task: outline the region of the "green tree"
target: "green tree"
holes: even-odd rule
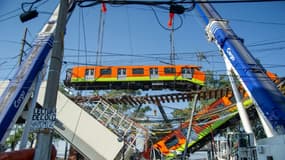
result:
[[[229,87],[230,85],[228,78],[228,76],[224,74],[218,75],[216,74],[212,71],[207,70],[206,73],[206,89],[218,88]]]
[[[22,137],[22,135],[25,125],[21,124],[15,124],[14,128],[13,126],[13,130],[10,134],[5,142],[6,148],[7,150],[8,148],[12,151],[15,150],[16,145],[19,143]],[[30,147],[29,145],[30,149],[33,145],[35,138],[34,133],[29,133],[28,141],[30,142]]]
[[[186,119],[190,117],[191,111],[191,109],[189,105],[188,107],[187,107],[183,109],[176,109],[172,112],[171,113],[174,118],[186,118]]]
[[[114,107],[114,108],[118,110],[118,111],[127,115],[131,117],[135,117],[133,116],[140,117],[144,117],[146,112],[151,111],[151,108],[148,106],[134,106],[122,104],[117,104],[112,106]],[[139,90],[111,90],[107,91],[102,95],[108,98],[113,98],[125,96],[136,96],[141,95],[141,91]]]
[[[205,87],[202,89],[204,90],[222,88],[229,87],[230,85],[227,75],[223,74],[224,75],[218,75],[213,72],[214,71],[207,70],[206,73],[206,80]],[[188,106],[186,108],[182,109],[175,109],[171,114],[174,116],[172,117],[179,118],[184,117],[187,119],[190,117],[191,109],[193,105],[193,102],[189,102]],[[215,101],[217,99],[212,98],[212,99],[199,100],[196,107],[196,112],[197,112],[201,109],[209,105]]]
[[[135,118],[141,118],[145,117],[145,113],[151,111],[151,110],[150,106],[146,105],[148,106],[139,106],[135,109],[133,111],[131,114],[132,117]]]
[[[19,125],[16,124],[11,132],[11,133],[8,137],[5,143],[5,144],[7,147],[8,148],[12,151],[14,151],[16,146],[19,142],[20,141],[23,130],[23,127]]]

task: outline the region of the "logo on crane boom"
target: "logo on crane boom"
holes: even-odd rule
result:
[[[233,54],[232,53],[231,48],[227,48],[226,51],[229,56],[229,58],[233,61],[235,61],[235,58]]]
[[[19,107],[24,100],[25,98],[25,94],[26,94],[24,90],[20,93],[20,94],[18,98],[14,101],[14,107],[17,108]]]

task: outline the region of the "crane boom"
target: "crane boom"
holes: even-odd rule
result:
[[[256,60],[252,55],[244,44],[242,39],[237,36],[228,24],[228,22],[224,20],[214,8],[211,4],[207,3],[202,3],[198,5],[197,4],[196,8],[204,21],[207,25],[206,30],[208,36],[208,40],[215,42],[215,43],[222,52],[224,56],[230,64],[233,71],[240,81],[247,92],[261,110],[264,117],[266,117],[266,121],[270,123],[270,128],[278,134],[284,134],[285,122],[285,98],[272,81],[270,81],[263,68]]]
[[[25,105],[32,94],[31,90],[34,82],[39,72],[41,72],[48,60],[49,54],[53,44],[54,35],[55,28],[57,24],[56,21],[58,17],[58,6],[51,16],[48,22],[44,25],[35,42],[27,59],[24,61],[16,72],[14,76],[0,98],[0,139],[1,145],[5,141],[5,137],[7,136],[10,131],[10,129],[14,124]],[[68,20],[70,16],[74,7],[74,3],[73,0],[69,0],[69,12],[67,18]]]

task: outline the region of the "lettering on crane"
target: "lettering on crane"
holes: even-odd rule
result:
[[[25,98],[25,94],[26,94],[24,90],[21,91],[23,92],[21,92],[19,97],[14,101],[14,107],[17,108],[19,107],[24,100]]]
[[[233,61],[235,61],[235,58],[233,54],[232,53],[231,48],[227,48],[226,51],[226,52],[229,56],[229,58]]]
[[[43,129],[53,129],[56,118],[56,112],[54,110],[50,110],[45,108],[35,108],[34,111],[32,118],[31,131],[39,131]]]

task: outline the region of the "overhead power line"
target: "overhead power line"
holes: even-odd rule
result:
[[[102,56],[129,56],[138,57],[153,58],[157,58],[153,56],[169,55],[167,54],[170,54],[166,52],[148,53],[143,55],[141,54],[136,55],[132,54],[123,53],[117,52],[102,52]],[[249,48],[261,46],[270,45],[276,44],[285,43],[285,40],[281,39],[281,40],[274,41],[270,41],[258,43],[252,43],[247,45]],[[275,50],[279,50],[285,48],[282,46],[278,47],[269,47],[257,49],[251,49],[251,51],[264,51],[271,50],[269,51]],[[207,56],[220,56],[217,54],[217,50],[209,50],[205,51],[199,51],[202,52]],[[179,53],[181,55],[192,55],[194,56],[198,53],[195,51],[186,51],[182,52],[176,52]],[[72,48],[65,48],[66,51],[77,52],[85,52],[85,50],[80,50]],[[98,53],[94,50],[87,50],[88,53]],[[65,57],[72,57],[76,56],[74,55],[68,54],[70,55],[65,55]],[[89,54],[89,56],[93,56],[91,55]],[[212,54],[209,54],[210,53]]]
[[[18,15],[14,15],[4,18],[0,19],[0,22],[3,22],[11,19],[19,16],[21,14],[16,14]]]
[[[93,0],[78,0],[80,8],[81,7],[90,7],[96,5],[100,3],[104,3],[125,5],[129,4],[144,5],[162,5],[181,4],[188,4],[207,3],[225,3],[223,4],[230,3],[253,3],[270,2],[281,2],[285,1],[285,0],[212,0],[204,1],[200,0],[184,1],[185,0],[177,1],[138,1],[134,0],[122,1],[118,0],[114,1],[102,0],[103,1]],[[88,4],[85,5],[83,4],[87,2]]]
[[[239,19],[234,19],[231,18],[227,20],[234,21],[244,22],[251,23],[261,24],[272,25],[277,25],[284,26],[285,24],[285,23],[274,22],[262,21],[249,20]]]
[[[7,12],[7,13],[0,15],[0,18],[5,17],[9,15],[18,11],[20,11],[21,8],[19,8],[12,10]]]

